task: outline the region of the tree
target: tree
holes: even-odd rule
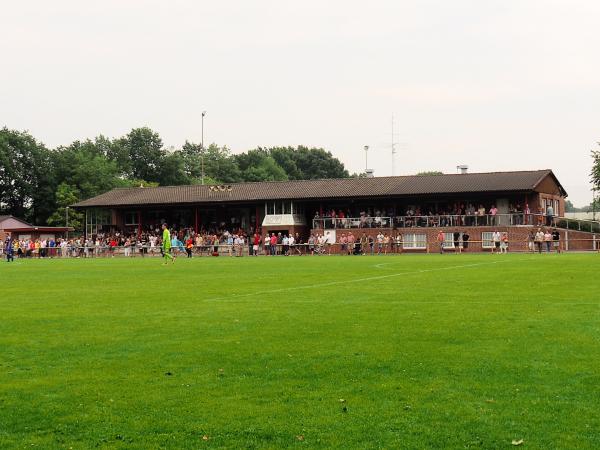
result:
[[[346,178],[350,176],[342,163],[330,153],[321,148],[310,148],[303,146],[298,146],[297,148],[289,147],[276,147],[265,149],[259,148],[258,150],[265,152],[275,160],[279,166],[283,168],[289,179],[294,180],[329,178]]]
[[[122,175],[126,178],[160,182],[160,173],[159,169],[164,160],[167,155],[159,134],[146,127],[133,129],[125,136],[113,142],[109,149],[109,157],[116,162]]]
[[[239,167],[235,158],[227,147],[220,147],[213,143],[208,146],[204,151],[204,159],[205,175],[220,183],[232,183],[242,181],[242,176]]]
[[[75,203],[81,198],[80,193],[76,187],[67,184],[63,182],[58,187],[56,193],[56,203],[58,207],[56,211],[48,218],[47,223],[52,226],[71,226],[77,231],[82,231],[84,223],[84,213],[73,209],[69,209],[67,225],[67,213],[66,208]]]
[[[50,152],[43,144],[39,143],[28,133],[10,130],[5,127],[0,132],[0,212],[20,217],[35,223],[44,223],[54,209],[54,170]]]
[[[269,156],[267,156],[261,160],[258,165],[251,166],[246,170],[242,172],[245,181],[284,181],[289,179],[283,168],[281,168],[273,158]]]
[[[189,184],[191,179],[187,175],[184,169],[184,160],[180,152],[175,152],[165,156],[157,169],[157,179],[159,184],[169,186]]]
[[[66,184],[75,188],[79,196],[78,200],[95,196],[105,192],[119,185],[120,179],[120,172],[116,162],[108,159],[105,155],[105,138],[99,137],[95,141],[87,140],[83,142],[76,141],[67,147],[60,147],[53,152],[56,182]]]
[[[189,179],[191,183],[195,184],[200,183],[202,176],[202,148],[200,144],[195,144],[186,140],[181,150],[178,151],[181,157],[183,164],[183,171]]]
[[[592,150],[591,153],[593,164],[592,166],[591,177],[592,184],[595,190],[600,190],[600,150]]]
[[[268,150],[269,154],[286,173],[289,179],[294,180],[303,179],[304,174],[302,172],[298,167],[297,160],[298,155],[296,150],[291,147],[276,147]]]

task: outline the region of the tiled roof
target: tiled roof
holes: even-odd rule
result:
[[[548,175],[552,176],[564,194],[566,194],[550,170],[546,170],[417,176],[331,179],[294,181],[238,183],[223,186],[193,185],[141,188],[119,188],[73,205],[74,207],[125,206],[163,204],[191,204],[227,202],[262,201],[262,200],[379,197],[462,193],[515,192],[533,191],[538,184]]]
[[[19,219],[11,215],[0,215],[0,223],[1,223],[9,219],[12,219],[16,221],[26,225],[30,225],[30,224],[21,219]]]

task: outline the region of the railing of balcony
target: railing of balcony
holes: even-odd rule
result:
[[[511,214],[481,215],[446,215],[408,216],[385,217],[381,216],[368,216],[339,218],[327,217],[313,218],[313,229],[376,228],[451,227],[462,226],[466,227],[489,226],[518,226],[525,225],[557,227],[581,231],[600,232],[600,222],[594,221],[569,219],[561,217],[536,214],[510,213]]]

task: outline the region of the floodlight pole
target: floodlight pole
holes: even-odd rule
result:
[[[368,154],[369,146],[367,145],[364,146],[365,156],[365,175],[367,171],[368,169]]]
[[[204,169],[204,147],[203,143],[204,139],[204,118],[206,114],[206,111],[203,111],[201,115],[201,184],[204,185],[204,174],[205,176]]]

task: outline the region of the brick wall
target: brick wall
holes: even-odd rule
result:
[[[403,249],[403,252],[412,252],[416,253],[439,252],[439,245],[437,241],[437,236],[440,229],[445,233],[462,232],[467,232],[470,236],[468,248],[462,251],[470,253],[491,252],[490,248],[482,248],[482,233],[497,231],[501,233],[508,232],[509,240],[509,251],[522,252],[529,251],[528,238],[531,230],[537,231],[537,226],[483,226],[479,227],[407,228],[393,229],[389,228],[345,229],[336,229],[338,242],[342,233],[352,232],[358,242],[363,233],[374,238],[379,232],[393,236],[399,233],[403,235],[408,233],[425,234],[427,241],[427,249]],[[593,250],[600,247],[600,234],[595,237],[593,233],[559,229],[561,246],[564,251],[568,245],[568,250]],[[324,229],[314,229],[310,232],[323,235]],[[339,246],[334,246],[332,253],[339,251]],[[455,250],[451,248],[446,250],[451,252]],[[541,227],[544,232],[548,227]],[[594,248],[595,238],[597,242]]]

